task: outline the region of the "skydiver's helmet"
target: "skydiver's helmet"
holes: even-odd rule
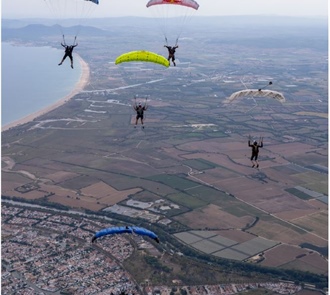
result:
[[[142,105],[140,101],[138,105],[140,107],[142,107]]]
[[[257,145],[257,141],[254,141],[253,144],[256,145]]]

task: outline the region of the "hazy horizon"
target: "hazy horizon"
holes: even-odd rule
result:
[[[230,2],[225,1],[203,0],[198,0],[199,8],[195,15],[202,16],[219,16],[258,15],[293,16],[320,17],[328,17],[328,0],[292,0],[289,2],[285,0],[271,0],[267,1],[257,0],[251,0],[248,2],[241,0],[234,0]],[[90,15],[93,18],[133,16],[150,17],[150,13],[146,7],[147,1],[128,0],[124,1],[106,1],[100,0],[99,4]],[[27,2],[23,0],[4,0],[1,7],[2,13],[2,18],[50,18],[53,16],[50,12],[45,1],[35,0],[31,0]],[[64,1],[62,0],[50,0],[53,1]],[[71,17],[68,13],[67,17]]]

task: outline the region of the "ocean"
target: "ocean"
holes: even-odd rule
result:
[[[2,126],[6,125],[53,104],[71,92],[74,88],[75,84],[79,81],[82,69],[78,60],[74,58],[74,69],[71,69],[69,58],[66,59],[61,66],[57,66],[64,54],[64,48],[59,44],[59,49],[48,47],[36,47],[18,46],[7,43],[1,43],[2,56],[1,89],[1,122]]]

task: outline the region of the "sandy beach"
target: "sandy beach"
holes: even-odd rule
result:
[[[81,65],[82,71],[79,81],[76,84],[73,90],[67,95],[55,103],[40,110],[24,117],[11,123],[2,126],[1,131],[2,132],[14,127],[30,122],[42,115],[46,114],[46,113],[51,111],[66,103],[67,102],[77,94],[83,90],[89,82],[90,72],[90,70],[88,64],[78,55],[76,55],[76,57],[79,61]]]

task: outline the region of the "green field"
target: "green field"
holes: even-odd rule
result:
[[[198,198],[185,193],[177,193],[173,194],[170,194],[165,197],[176,203],[186,207],[192,210],[202,207],[208,204],[208,203]]]
[[[214,168],[218,166],[218,165],[203,159],[192,159],[188,160],[182,161],[183,164],[188,166],[192,168],[193,169],[198,170],[200,171]]]

